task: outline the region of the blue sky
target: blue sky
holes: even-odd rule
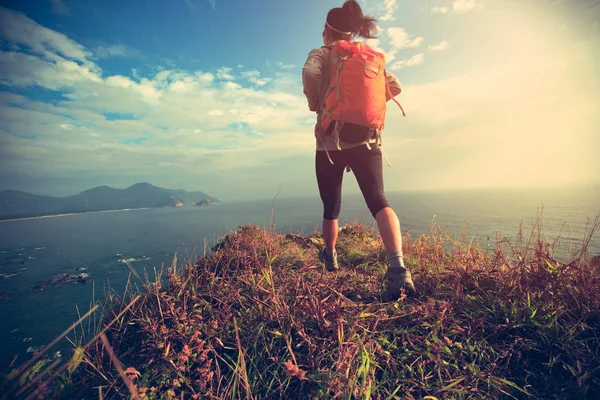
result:
[[[141,180],[172,189],[201,190],[226,201],[272,197],[282,184],[284,196],[317,196],[314,174],[314,115],[308,111],[301,85],[301,68],[310,49],[320,46],[325,15],[330,8],[342,5],[342,0],[264,1],[186,0],[160,1],[94,1],[47,0],[41,1],[0,1],[0,188],[63,196],[101,185],[123,188]],[[387,55],[388,67],[401,81],[405,89],[398,98],[408,114],[404,119],[394,107],[389,108],[383,145],[394,167],[385,167],[386,190],[420,190],[596,184],[599,171],[600,47],[600,6],[593,0],[556,1],[442,0],[361,0],[364,12],[379,19],[380,37],[368,42]],[[358,191],[352,176],[346,175],[345,192]]]

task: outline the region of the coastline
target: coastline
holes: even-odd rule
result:
[[[140,210],[146,210],[154,207],[146,207],[144,208],[128,208],[124,209],[104,210],[82,212],[55,214],[37,216],[29,217],[16,218],[6,219],[0,219],[0,223],[4,222],[13,221],[31,220],[35,219],[50,218],[62,217],[69,216],[87,214],[101,213],[112,212],[131,211]]]

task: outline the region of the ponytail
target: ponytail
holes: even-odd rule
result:
[[[364,38],[371,39],[377,38],[377,34],[378,30],[376,26],[376,19],[369,17],[364,17],[362,23],[358,27],[355,35],[360,36]]]
[[[348,0],[343,4],[342,8],[345,12],[348,20],[353,27],[352,31],[356,36],[360,36],[368,39],[372,39],[376,38],[377,30],[376,24],[377,20],[374,18],[368,16],[364,16],[360,6],[356,0]]]

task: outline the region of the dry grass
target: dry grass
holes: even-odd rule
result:
[[[83,351],[78,369],[59,376],[53,385],[48,382],[36,395],[95,398],[113,399],[131,396],[132,383],[141,398],[211,398],[215,399],[256,398],[488,399],[493,398],[580,399],[600,397],[600,270],[590,267],[587,247],[598,224],[597,218],[583,239],[583,247],[566,262],[555,260],[555,244],[547,242],[536,227],[527,239],[521,234],[513,245],[501,239],[495,249],[489,251],[465,240],[454,240],[435,225],[429,235],[404,238],[405,259],[422,296],[383,304],[378,296],[385,267],[385,252],[373,229],[357,224],[345,226],[339,235],[340,272],[326,272],[317,260],[317,250],[323,241],[318,233],[308,237],[275,234],[254,226],[245,226],[225,236],[208,256],[178,267],[176,263],[167,271],[168,285],[160,275],[151,283],[146,277],[142,296],[126,313],[121,313],[137,293],[132,289],[123,297],[111,296],[103,311],[104,320],[115,322],[107,331],[110,347],[96,340]],[[115,358],[123,365],[117,372]]]

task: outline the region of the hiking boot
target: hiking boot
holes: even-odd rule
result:
[[[406,295],[410,297],[416,296],[417,294],[409,269],[404,269],[392,271],[388,270],[384,277],[385,283],[385,287],[381,295],[383,301],[396,301],[400,296],[400,290],[404,289]]]
[[[319,252],[319,260],[323,262],[324,263],[327,270],[331,272],[339,270],[339,268],[337,258],[337,254],[335,251],[332,257],[327,253],[326,248],[327,247],[322,247]]]

